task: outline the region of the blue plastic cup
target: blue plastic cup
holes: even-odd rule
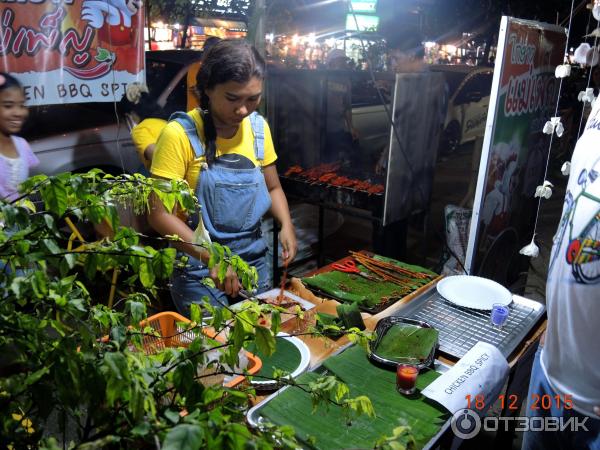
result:
[[[494,304],[492,308],[491,315],[491,322],[494,327],[501,328],[505,325],[509,315],[509,307],[502,304]]]

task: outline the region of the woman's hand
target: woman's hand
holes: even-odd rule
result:
[[[282,227],[279,235],[279,239],[282,247],[282,257],[286,265],[290,263],[295,257],[297,252],[297,242],[294,228],[291,223]]]
[[[272,203],[271,212],[274,217],[281,225],[281,230],[279,235],[279,239],[282,246],[282,257],[286,265],[293,260],[297,252],[297,244],[294,227],[291,219],[287,200],[281,186],[275,165],[272,164],[265,167],[263,171],[266,184],[270,194]]]
[[[228,266],[226,275],[222,283],[218,278],[219,269],[220,265],[216,265],[210,270],[209,274],[210,278],[214,281],[215,285],[218,289],[222,291],[229,296],[234,298],[237,297],[240,289],[241,288],[238,276],[232,268],[231,266]]]

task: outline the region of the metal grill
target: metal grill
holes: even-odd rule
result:
[[[448,302],[434,290],[412,301],[399,315],[425,321],[439,331],[439,347],[441,351],[457,358],[461,358],[479,341],[490,343],[497,347],[507,359],[534,326],[545,311],[545,307],[540,303],[517,296],[513,296],[513,303],[509,306],[510,312],[507,322],[500,330],[493,328],[490,322],[490,312],[474,310],[459,307]]]
[[[383,212],[384,194],[369,194],[367,191],[332,185],[326,183],[314,182],[294,177],[288,177],[281,175],[280,179],[286,195],[294,197],[301,198],[304,202],[322,204],[342,209],[346,207],[362,209],[370,211],[376,216],[381,216]]]

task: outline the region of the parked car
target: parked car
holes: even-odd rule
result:
[[[493,68],[470,68],[469,72],[460,83],[450,97],[440,145],[441,153],[451,153],[464,144],[472,141],[484,135],[491,92],[493,72]]]
[[[378,73],[377,88],[368,75],[359,73],[354,75],[352,85],[352,118],[353,126],[358,133],[358,143],[362,154],[370,155],[375,162],[382,152],[389,144],[391,126],[388,113],[382,103],[381,95],[385,101],[390,115],[392,114],[391,98],[393,94],[394,84],[394,76],[384,76]]]
[[[472,141],[484,135],[491,90],[493,72],[492,68],[477,68],[470,66],[458,66],[446,65],[429,67],[431,71],[443,73],[446,84],[446,93],[448,100],[447,110],[442,134],[440,140],[440,151],[447,154],[456,150],[459,146]],[[354,126],[358,130],[360,146],[365,150],[386,148],[389,143],[390,126],[388,117],[375,88],[370,81],[359,78],[353,80],[352,93],[352,113]],[[383,95],[389,103],[393,89],[393,80],[383,79]],[[387,105],[392,108],[391,102]]]
[[[71,104],[34,106],[30,108],[30,116],[23,130],[24,137],[29,141],[34,152],[40,161],[34,172],[51,175],[63,172],[81,172],[96,168],[100,168],[110,173],[134,173],[142,167],[130,136],[131,123],[117,113],[116,103],[107,102]],[[159,96],[158,101],[170,112],[187,109],[190,90],[187,74],[190,69],[199,63],[202,53],[198,51],[188,50],[146,52],[146,77],[150,92]],[[117,91],[115,95],[117,103],[122,96],[123,92]]]

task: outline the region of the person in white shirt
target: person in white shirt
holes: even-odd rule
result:
[[[547,449],[600,449],[600,342],[598,330],[600,325],[600,101],[597,101],[587,122],[584,132],[578,141],[573,154],[561,221],[554,239],[548,274],[546,293],[548,320],[547,332],[536,354],[529,387],[527,413],[529,417],[558,418],[558,426],[566,429],[559,431],[529,431],[524,434],[522,450]]]

